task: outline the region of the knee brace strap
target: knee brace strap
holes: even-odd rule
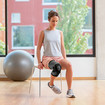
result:
[[[56,77],[60,74],[61,70],[61,65],[57,62],[55,60],[51,60],[48,65],[50,69],[52,69],[51,75],[55,76]]]

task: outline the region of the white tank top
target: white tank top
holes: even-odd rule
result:
[[[44,32],[44,36],[43,47],[44,48],[43,55],[46,56],[62,56],[61,49],[61,37],[60,30],[56,29],[57,30],[46,30],[45,28]]]

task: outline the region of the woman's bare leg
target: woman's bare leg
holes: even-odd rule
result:
[[[72,67],[71,63],[67,60],[64,59],[60,61],[60,62],[62,69],[62,70],[66,70],[66,78],[68,89],[71,89],[73,77]]]
[[[67,60],[64,59],[59,62],[61,65],[62,69],[66,69],[66,78],[68,89],[71,89],[73,77],[72,67],[71,63]],[[51,75],[49,86],[50,84],[51,86],[54,85],[54,81],[56,77],[55,77]]]
[[[73,80],[72,75],[73,77],[72,68],[72,67],[69,63],[68,66],[66,69],[66,79],[68,87],[68,89],[71,89],[72,83],[72,78]]]
[[[52,86],[54,85],[54,79],[57,78],[51,75],[50,81],[49,85]]]

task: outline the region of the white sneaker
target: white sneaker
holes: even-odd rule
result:
[[[50,82],[48,82],[48,85],[53,91],[54,92],[57,94],[61,94],[62,93],[60,89],[54,85],[52,86],[49,85]]]
[[[72,89],[69,89],[67,92],[67,93],[66,97],[71,98],[75,98],[75,96]]]

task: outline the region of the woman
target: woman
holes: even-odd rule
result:
[[[74,96],[73,92],[71,88],[72,82],[72,74],[73,76],[72,70],[72,66],[70,62],[66,59],[66,54],[64,46],[63,32],[57,29],[56,28],[58,21],[60,18],[57,12],[52,10],[48,13],[48,15],[49,27],[46,29],[41,31],[39,36],[37,48],[37,53],[38,67],[39,69],[43,69],[43,65],[46,69],[50,69],[48,65],[51,60],[55,60],[57,62],[61,65],[62,70],[66,70],[66,79],[68,88],[67,93],[67,95],[66,96],[70,98],[75,98],[75,94]],[[61,92],[61,91],[58,87],[54,85],[54,81],[56,77],[52,75],[51,76],[50,82],[48,82],[48,85],[56,94],[60,94]],[[44,45],[44,51],[43,53],[42,62],[40,56],[40,52],[42,45],[43,43]]]

